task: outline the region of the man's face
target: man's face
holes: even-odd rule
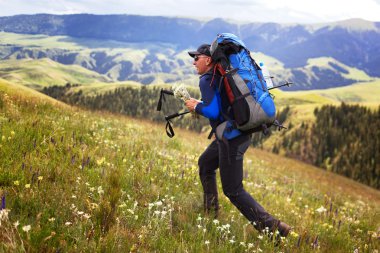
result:
[[[201,75],[207,72],[211,67],[210,68],[211,61],[211,57],[204,55],[200,54],[202,55],[195,55],[194,58],[193,64],[195,67],[199,75]]]

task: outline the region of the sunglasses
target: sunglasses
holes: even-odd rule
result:
[[[201,56],[195,55],[194,57],[194,61],[197,61],[201,58],[205,58],[209,56]]]

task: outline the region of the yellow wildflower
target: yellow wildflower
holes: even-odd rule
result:
[[[103,157],[95,162],[97,162],[97,166],[98,164],[99,166],[103,164],[105,161],[105,157]]]
[[[290,235],[293,237],[297,238],[299,236],[296,232],[292,231],[291,231]]]

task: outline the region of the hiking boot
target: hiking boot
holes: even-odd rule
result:
[[[277,228],[282,238],[283,237],[287,237],[290,231],[291,231],[291,227],[287,224],[281,221],[280,221]]]
[[[291,227],[287,224],[283,222],[279,221],[278,220],[277,226],[273,227],[272,234],[271,232],[269,237],[272,242],[272,240],[274,241],[274,245],[275,247],[279,247],[281,245],[282,239],[283,237],[287,237],[288,236],[290,231],[291,231]]]

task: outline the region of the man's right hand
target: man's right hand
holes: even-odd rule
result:
[[[201,102],[200,101],[193,98],[188,99],[190,100],[185,101],[185,105],[188,109],[188,110],[192,112],[194,111],[197,104]]]

